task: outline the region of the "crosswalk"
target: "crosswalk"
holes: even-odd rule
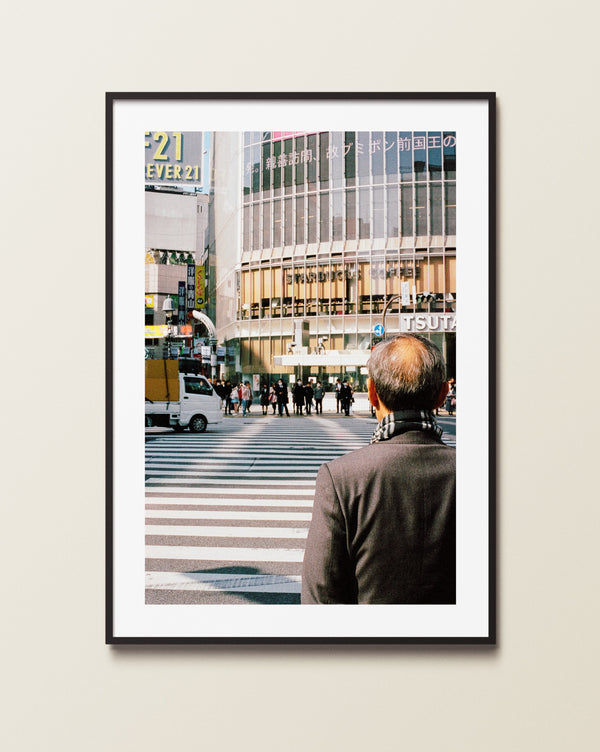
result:
[[[298,417],[254,416],[247,418],[229,418],[203,434],[178,434],[164,433],[146,436],[146,604],[296,604],[300,602],[302,560],[311,517],[316,473],[323,463],[367,444],[375,426],[375,420],[326,416]]]

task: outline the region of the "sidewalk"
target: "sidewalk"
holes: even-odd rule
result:
[[[366,392],[358,393],[354,394],[354,403],[352,406],[351,414],[360,417],[371,417],[371,406],[368,400],[368,396]],[[325,394],[323,401],[323,415],[344,415],[341,411],[337,413],[335,396],[333,392],[329,392]],[[250,412],[246,417],[263,417],[262,408],[258,397],[254,397]],[[290,395],[290,401],[287,406],[291,416],[294,416],[294,406]],[[440,408],[439,413],[439,417],[447,417],[448,413],[444,408]],[[272,408],[269,405],[268,415],[273,415]],[[242,417],[241,406],[237,416]],[[311,415],[315,415],[314,402]]]

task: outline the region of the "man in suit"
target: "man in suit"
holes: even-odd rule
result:
[[[369,361],[368,394],[379,422],[369,445],[323,465],[317,474],[314,508],[304,559],[302,581],[302,604],[447,604],[456,602],[455,450],[444,444],[433,412],[443,403],[448,389],[442,355],[433,343],[418,335],[402,334],[376,346]]]

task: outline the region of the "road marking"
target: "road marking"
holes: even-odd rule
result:
[[[312,516],[311,512],[279,512],[275,511],[271,512],[263,511],[258,512],[244,511],[182,510],[166,510],[150,509],[145,511],[145,518],[174,519],[194,519],[213,520],[236,521],[272,521],[276,522],[287,521],[303,522],[304,521],[310,522]]]
[[[232,526],[226,527],[193,525],[189,526],[179,525],[146,525],[145,529],[146,535],[166,537],[180,536],[204,538],[208,537],[239,538],[282,538],[305,539],[308,533],[308,528],[280,528],[240,527]]]
[[[261,456],[240,460],[215,461],[211,453],[199,459],[196,455],[187,459],[180,454],[172,455],[173,460],[164,466],[171,467],[177,467],[200,468],[208,466],[212,469],[233,470],[237,472],[240,468],[258,467],[262,470],[270,466],[290,468],[290,459],[293,459],[293,464],[301,469],[305,466],[317,468],[323,463],[330,460],[319,457],[314,459],[299,459],[293,458],[285,459],[275,458],[271,459]],[[161,454],[154,457],[147,457],[146,459],[149,467],[160,467],[157,462],[166,462],[170,457],[165,454]]]
[[[146,494],[146,500],[147,504],[152,504],[154,508],[164,505],[188,505],[211,506],[256,506],[265,507],[267,506],[275,508],[280,507],[313,507],[313,496],[308,496],[304,498],[300,498],[294,497],[277,499],[249,498],[244,497],[238,498],[202,497],[165,497]],[[175,489],[181,493],[186,492],[186,489]],[[194,490],[190,488],[190,492]]]
[[[170,476],[172,473],[165,473],[165,470],[173,469],[173,475],[176,471],[177,476],[186,479],[195,478],[200,481],[213,482],[214,479],[220,484],[249,482],[247,481],[259,482],[261,485],[266,482],[284,479],[292,481],[314,479],[316,475],[316,471],[311,473],[277,472],[270,472],[267,479],[258,469],[251,472],[237,472],[233,475],[225,475],[221,472],[216,472],[196,470],[182,470],[172,466],[150,465],[151,469],[147,469],[145,473],[147,477],[157,478]],[[179,480],[171,479],[175,482],[180,482]]]
[[[155,493],[193,494],[201,498],[203,493],[214,494],[215,490],[213,486],[185,486],[181,488],[178,486],[152,486],[151,490]],[[303,496],[306,498],[310,497],[311,486],[314,494],[314,482],[310,483],[303,481],[309,488],[291,488],[281,489],[282,483],[279,483],[280,488],[268,488],[257,486],[257,491],[266,496]],[[253,489],[247,488],[243,488],[237,489],[233,487],[229,488],[223,488],[223,494],[236,494],[241,493],[246,494]],[[222,487],[228,483],[233,486],[233,480],[229,481],[221,481]],[[222,497],[219,499],[221,504],[229,504],[229,500],[225,501]],[[204,500],[195,502],[182,502],[188,504],[190,503],[203,504]],[[146,498],[154,498],[153,496],[146,493]],[[173,482],[173,478],[169,478],[169,483]],[[256,502],[256,499],[252,499],[251,502]]]
[[[262,592],[297,593],[301,592],[301,577],[297,575],[284,576],[280,575],[241,575],[167,572],[151,572],[146,574],[146,588],[153,590],[217,591]]]
[[[146,559],[153,559],[227,561],[280,562],[299,563],[303,562],[304,550],[298,549],[239,548],[235,547],[229,548],[224,547],[164,546],[151,545],[146,547]]]

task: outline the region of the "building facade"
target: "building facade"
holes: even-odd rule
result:
[[[195,330],[203,328],[188,319],[188,301],[180,301],[180,293],[183,285],[188,295],[190,269],[194,270],[193,286],[195,291],[195,268],[204,266],[208,253],[209,195],[172,188],[157,189],[147,186],[145,193],[145,345],[147,358],[177,357],[181,354],[189,357],[193,350],[194,335],[202,333]],[[174,314],[169,323],[162,306],[167,298],[172,298]],[[166,324],[171,323],[172,334],[167,344],[165,334]]]
[[[451,376],[455,368],[456,301],[456,134],[452,132],[369,132],[347,131],[306,133],[257,132],[214,134],[214,226],[211,230],[211,264],[214,269],[217,332],[236,355],[236,370],[245,375],[259,374],[262,380],[284,374],[317,378],[325,383],[347,376],[358,389],[364,388],[368,352],[379,339],[375,332],[386,305],[385,336],[404,331],[417,331],[431,338],[443,349]]]

